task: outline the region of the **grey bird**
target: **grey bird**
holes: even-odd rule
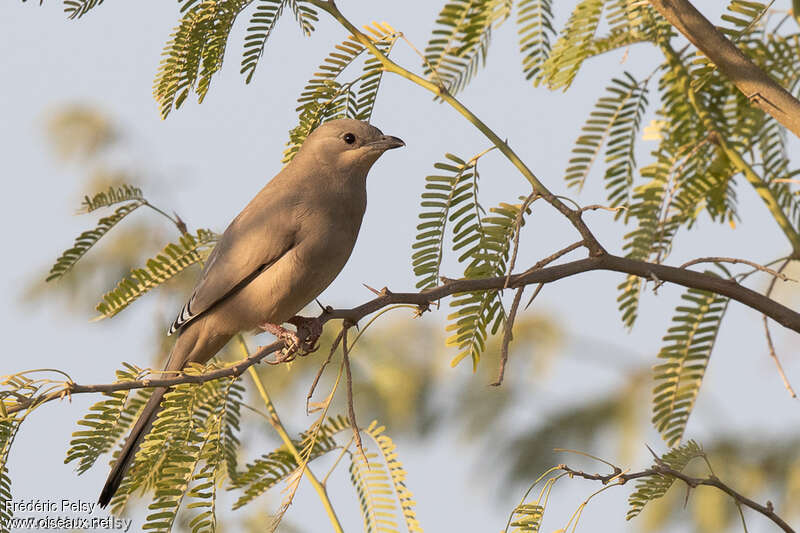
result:
[[[309,135],[292,161],[265,186],[230,224],[207,259],[201,278],[169,331],[178,335],[165,367],[166,371],[179,371],[191,362],[202,364],[208,361],[237,333],[269,325],[277,326],[288,321],[325,289],[342,270],[354,247],[366,207],[366,179],[369,169],[386,150],[404,146],[404,142],[364,122],[350,119],[337,119],[321,125]],[[99,498],[99,505],[105,507],[118,489],[144,437],[151,427],[167,388],[156,388],[119,453]]]

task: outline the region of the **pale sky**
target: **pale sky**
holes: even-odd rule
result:
[[[79,21],[66,21],[59,2],[4,2],[0,7],[0,166],[7,192],[0,215],[5,240],[1,279],[4,302],[0,315],[6,347],[1,374],[37,367],[61,367],[82,383],[108,382],[121,360],[148,364],[149,339],[135,333],[149,325],[146,302],[121,320],[92,324],[90,309],[85,316],[66,316],[58,305],[39,309],[19,306],[20,292],[42,265],[48,263],[91,222],[72,215],[85,191],[77,189],[79,170],[56,160],[47,148],[42,130],[48,112],[70,103],[91,103],[120,123],[140,167],[161,177],[148,197],[175,210],[194,225],[221,229],[278,169],[288,130],[295,125],[295,98],[318,63],[345,33],[323,16],[312,39],[303,38],[290,16],[281,21],[249,87],[238,72],[244,21],[237,23],[222,72],[215,78],[205,102],[199,105],[192,99],[162,122],[150,91],[162,47],[178,18],[177,3],[152,0],[129,2],[110,0]],[[447,151],[468,157],[489,145],[460,115],[401,78],[386,77],[372,122],[386,133],[404,138],[407,148],[386,154],[375,166],[369,178],[369,205],[357,247],[344,271],[322,298],[338,308],[360,303],[371,297],[361,284],[410,291],[414,283],[409,259],[424,178]],[[532,87],[522,76],[513,19],[495,33],[488,66],[459,98],[509,142],[551,190],[587,204],[605,201],[597,171],[581,196],[565,187],[561,177],[578,130],[608,79],[626,69],[638,75],[650,72],[658,55],[645,45],[632,48],[623,67],[619,52],[588,63],[567,95]],[[787,395],[767,354],[758,314],[734,302],[729,309],[687,434],[695,438],[738,430],[783,433],[799,426],[800,406]],[[500,531],[519,494],[499,503],[491,493],[499,479],[479,479],[469,470],[476,457],[466,448],[464,460],[455,460],[448,434],[426,443],[399,443],[422,524],[427,531]],[[622,327],[616,307],[618,274],[604,272],[581,275],[545,288],[535,307],[561,321],[566,332],[599,341],[595,349],[614,358],[615,351],[638,354],[644,364],[652,364],[681,289],[667,286],[645,299],[637,326],[631,334]],[[92,399],[83,396],[70,405],[54,403],[38,410],[24,425],[9,462],[15,498],[63,498],[95,500],[107,472],[101,464],[79,478],[63,460],[69,436]],[[757,198],[742,182],[738,193],[747,219],[735,230],[706,223],[680,240],[669,264],[700,256],[736,256],[764,263],[787,252],[787,246]],[[339,0],[340,8],[358,24],[386,20],[423,49],[441,2],[393,2],[382,0]],[[520,417],[534,417],[545,397],[551,402],[616,385],[614,375],[588,362],[571,363],[557,371],[543,390],[531,393],[531,403],[519,406]],[[573,229],[542,204],[526,227],[517,264],[523,267],[577,239]],[[527,195],[529,185],[498,154],[484,159],[482,189],[485,206]],[[626,488],[586,509],[582,530],[591,532],[593,520],[602,521],[604,532],[624,529]],[[328,531],[327,523],[313,494],[305,489],[289,516],[293,524],[309,522],[305,531]],[[585,217],[609,251],[620,254],[624,229],[605,212],[595,212]],[[796,356],[796,337],[776,325],[773,330],[788,376],[800,387],[800,363]],[[552,531],[594,487],[583,483],[547,510],[556,518],[544,528]],[[340,504],[347,531],[361,528],[355,505]],[[395,50],[398,62],[419,70],[417,55],[400,43]],[[449,371],[449,358],[440,360],[441,371],[469,380],[468,364]],[[750,531],[770,531],[769,526],[753,517]],[[452,261],[444,269],[451,278],[459,275]],[[443,322],[445,311],[424,319]],[[649,443],[664,449],[654,432]],[[763,290],[764,278],[752,285]]]

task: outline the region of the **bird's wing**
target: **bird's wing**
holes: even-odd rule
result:
[[[262,205],[257,209],[251,204],[228,227],[207,260],[201,278],[189,299],[169,329],[168,335],[173,334],[185,325],[209,310],[215,305],[240,289],[279,259],[294,246],[295,233],[285,219],[281,220],[272,213],[276,211]]]

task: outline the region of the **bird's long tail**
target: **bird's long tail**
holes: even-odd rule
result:
[[[133,428],[115,462],[105,484],[98,501],[101,507],[106,507],[118,489],[145,436],[149,431],[160,410],[163,397],[168,392],[169,388],[155,388]],[[194,321],[183,328],[180,332],[165,367],[168,372],[181,371],[189,361],[203,364],[213,357],[230,339],[232,335],[208,335],[211,330],[205,321]]]
[[[160,409],[162,399],[169,389],[165,388],[155,388],[129,435],[113,466],[100,495],[98,502],[102,507],[106,507],[118,489],[145,436],[149,431]],[[165,371],[176,371],[181,370],[197,346],[197,329],[189,327],[181,331],[171,351],[165,367]]]
[[[103,488],[98,501],[101,507],[107,506],[118,489],[144,437],[150,429],[160,409],[160,404],[168,388],[157,388],[153,392],[134,426],[114,464]]]

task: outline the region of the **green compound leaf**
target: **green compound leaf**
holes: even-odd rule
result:
[[[217,241],[218,236],[210,230],[200,229],[196,235],[186,234],[181,237],[178,243],[170,243],[155,257],[148,260],[144,268],[134,268],[128,276],[119,281],[115,289],[105,294],[102,301],[97,304],[96,310],[102,314],[99,318],[111,318],[123,310],[142,295],[157,287],[192,265],[200,262],[203,257],[201,251]]]
[[[523,204],[513,204],[501,203],[471,227],[460,231],[454,238],[454,250],[468,248],[459,258],[460,262],[468,261],[464,274],[465,279],[474,279],[507,275],[507,264],[518,225],[520,229],[524,223],[522,211]],[[505,321],[505,315],[499,291],[476,291],[465,293],[455,293],[450,303],[453,312],[447,316],[449,323],[445,330],[453,333],[446,341],[447,345],[457,347],[459,352],[451,362],[452,367],[469,355],[475,369],[485,348],[488,334],[494,334]],[[524,214],[529,214],[531,209],[527,208]]]
[[[565,177],[568,186],[582,188],[590,171],[602,148],[606,145],[606,164],[605,179],[610,205],[614,207],[627,204],[631,193],[636,165],[634,150],[643,115],[647,105],[647,80],[640,82],[626,71],[622,79],[613,79],[606,90],[607,94],[599,99],[582,129],[582,133],[573,149]]]
[[[195,466],[191,482],[192,486],[187,495],[191,502],[187,506],[188,510],[198,510],[188,523],[193,533],[213,532],[217,529],[216,512],[218,493],[217,489],[220,482],[226,475],[231,479],[236,476],[236,457],[239,441],[237,434],[240,428],[240,409],[244,389],[238,382],[236,377],[215,381],[217,386],[212,389],[212,401],[200,406],[198,412],[202,414],[198,421],[198,425],[206,420],[201,432],[206,435],[199,454],[199,465]]]
[[[605,0],[582,0],[574,9],[561,35],[552,48],[550,55],[541,67],[541,73],[536,79],[537,84],[543,82],[552,90],[562,88],[566,90],[571,84],[585,59],[589,56],[592,43],[600,23]]]
[[[513,511],[511,521],[509,525],[513,528],[511,533],[537,533],[540,529],[544,511],[544,507],[537,504],[523,504],[518,505]]]
[[[255,9],[249,21],[244,42],[240,73],[245,75],[245,83],[250,83],[254,75],[258,62],[263,54],[266,44],[283,12],[287,5],[292,11],[304,34],[308,36],[313,32],[314,28],[313,24],[318,21],[317,12],[306,2],[295,0],[257,0]]]
[[[230,450],[237,448],[238,417],[242,388],[235,383],[236,378],[222,378],[208,382],[179,384],[170,389],[162,399],[161,408],[150,430],[145,437],[127,474],[111,502],[114,512],[118,513],[124,508],[133,493],[137,491],[154,491],[154,496],[143,530],[170,531],[184,499],[188,495],[195,508],[203,508],[202,514],[214,508],[216,493],[193,489],[206,483],[211,476],[218,481],[230,470],[229,459]],[[205,366],[192,364],[183,370],[187,375],[199,375],[220,368],[218,364],[212,363]],[[213,517],[210,521],[200,518],[201,530],[209,530],[208,523],[214,524]]]
[[[640,514],[646,504],[664,496],[673,483],[675,478],[659,474],[654,475],[637,480],[635,490],[629,497],[629,509],[626,516],[626,520],[630,520]],[[653,466],[655,468],[663,464],[676,471],[682,471],[692,459],[705,456],[702,447],[691,439],[686,443],[669,451],[660,457]]]
[[[193,90],[198,96],[198,101],[202,102],[209,88],[212,76],[221,69],[230,32],[236,18],[250,2],[250,0],[184,0],[181,20],[174,30],[162,53],[162,59],[154,81],[153,94],[158,104],[162,118],[166,118],[173,108],[178,109]]]
[[[706,370],[728,303],[730,299],[708,292],[690,288],[682,297],[685,303],[677,307],[670,327],[663,339],[664,344],[658,356],[664,362],[654,367],[654,382],[653,423],[669,447],[679,443],[683,436]],[[711,276],[717,273],[707,271]]]
[[[83,16],[92,9],[102,4],[104,0],[64,0],[64,11],[69,19],[76,19]]]
[[[387,533],[401,531],[400,521],[405,522],[406,530],[412,533],[422,533],[422,529],[416,517],[414,497],[406,487],[407,473],[398,459],[395,443],[384,433],[385,428],[378,425],[377,421],[373,421],[364,431],[374,441],[378,449],[377,453],[366,451],[366,462],[360,453],[352,453],[350,468],[351,481],[355,489],[360,504],[365,531],[369,533]]]
[[[296,471],[299,465],[293,454],[284,445],[256,459],[245,467],[244,471],[240,473],[232,481],[230,489],[244,490],[233,506],[235,510],[251,502],[256,498],[286,479]],[[344,417],[340,415],[335,417],[331,417],[321,424],[316,433],[316,438],[308,456],[309,462],[336,449],[337,445],[333,437],[337,434],[346,430],[350,430],[350,425]],[[315,432],[315,427],[301,434],[297,439],[293,440],[296,449],[301,450]]]
[[[66,464],[77,460],[77,474],[82,474],[91,468],[100,456],[109,451],[119,440],[130,424],[130,420],[125,420],[126,405],[130,396],[136,396],[131,390],[103,393],[105,398],[91,406],[88,412],[77,424],[85,429],[74,432],[64,462]],[[124,363],[125,368],[116,372],[116,382],[134,381],[140,377],[142,373],[140,369]]]
[[[438,162],[433,166],[443,174],[427,176],[425,188],[421,198],[422,211],[419,215],[420,222],[415,242],[412,246],[412,265],[416,276],[420,278],[416,285],[417,288],[427,288],[438,285],[445,244],[445,233],[448,223],[454,227],[454,234],[461,235],[465,229],[477,229],[480,212],[477,197],[477,182],[478,176],[475,170],[476,163],[474,159],[467,162],[457,156],[447,153],[444,162]],[[468,233],[462,237],[467,240],[472,234]]]
[[[1,502],[8,502],[12,500],[11,484],[11,480],[7,466],[11,448],[20,426],[25,417],[16,415],[6,416],[0,414],[0,498],[3,498]],[[0,530],[6,530],[8,521],[12,517],[12,513],[7,505],[4,504],[0,506]]]
[[[518,20],[520,44],[520,50],[523,55],[522,62],[526,80],[534,79],[539,73],[543,64],[551,50],[551,40],[556,33],[552,25],[553,21],[552,0],[520,0],[518,10]]]
[[[287,3],[287,0],[257,0],[255,9],[250,18],[244,42],[240,73],[245,75],[245,83],[251,83],[257,64],[263,54],[267,41],[275,27]]]
[[[436,25],[424,53],[424,64],[425,74],[435,81],[441,81],[449,93],[455,93],[463,89],[475,75],[479,67],[485,62],[493,28],[499,26],[510,14],[512,3],[508,0],[451,0],[445,4],[436,21]]]
[[[96,194],[91,197],[85,196],[79,213],[89,213],[101,208],[106,207],[120,203],[133,201],[146,202],[146,201],[140,188],[128,184],[124,184],[119,186],[111,186],[108,190]]]
[[[62,277],[69,272],[82,257],[107,233],[117,224],[127,216],[138,208],[145,204],[145,200],[136,200],[119,207],[112,215],[104,217],[99,220],[95,229],[86,231],[80,234],[76,239],[73,247],[67,250],[60,256],[52,267],[46,281],[50,281],[58,279]]]

